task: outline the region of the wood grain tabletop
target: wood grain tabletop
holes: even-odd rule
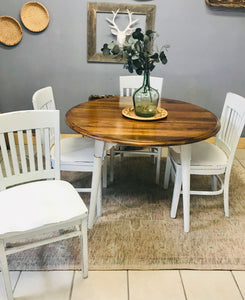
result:
[[[99,140],[107,142],[127,145],[144,146],[165,146],[187,144],[203,140],[215,135],[220,130],[220,123],[217,117],[209,111],[199,106],[190,103],[177,100],[167,99],[162,98],[160,106],[168,111],[168,115],[165,119],[150,121],[140,121],[127,118],[122,115],[122,109],[132,105],[132,98],[128,97],[124,97],[114,96],[114,97],[85,102],[78,105],[70,109],[66,114],[66,122],[73,130],[86,136]]]

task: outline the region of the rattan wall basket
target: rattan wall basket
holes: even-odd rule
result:
[[[49,15],[48,11],[44,5],[39,2],[33,1],[31,1],[24,4],[21,10],[20,17],[21,15],[21,20],[24,26],[29,30],[33,32],[40,32],[47,28],[47,27],[49,23]]]
[[[211,6],[221,7],[234,8],[244,8],[245,6],[245,0],[206,0],[206,3]]]
[[[13,46],[17,44],[21,41],[22,37],[22,29],[20,23],[14,18],[10,16],[0,16],[0,42],[5,45],[9,46]]]

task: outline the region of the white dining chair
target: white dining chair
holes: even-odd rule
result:
[[[226,97],[220,120],[221,124],[221,128],[216,137],[214,144],[204,141],[191,144],[191,151],[190,174],[201,175],[211,175],[211,189],[207,191],[202,191],[190,190],[190,195],[217,195],[223,193],[224,203],[224,208],[225,216],[229,218],[229,183],[231,170],[235,153],[245,122],[245,98],[236,94],[229,92]],[[175,218],[176,216],[181,190],[182,183],[181,179],[180,146],[168,147],[168,153],[164,179],[164,189],[168,188],[171,175],[172,173],[174,180],[174,186],[171,209],[171,218]],[[185,224],[189,224],[189,214],[184,221]],[[224,174],[224,180],[219,176]]]
[[[150,156],[156,159],[156,184],[159,184],[160,174],[160,167],[162,151],[162,147],[153,147],[147,148],[143,147],[135,147],[130,146],[118,145],[111,149],[110,154],[110,181],[113,182],[114,178],[114,158],[116,154],[120,153],[122,158],[124,154],[131,155]],[[134,91],[141,87],[143,83],[143,76],[119,76],[120,92],[120,96],[133,96]],[[160,99],[162,92],[163,78],[159,77],[154,77],[150,76],[150,84],[153,88],[158,90]]]
[[[49,111],[40,111],[28,110],[0,114],[0,150],[2,159],[0,173],[0,262],[6,293],[8,300],[13,300],[13,295],[7,259],[8,255],[32,248],[75,237],[79,237],[81,244],[81,264],[82,274],[85,279],[88,275],[87,223],[88,211],[81,197],[71,184],[60,179],[59,148],[60,135],[59,124],[59,111],[55,110]],[[52,134],[55,149],[51,156],[50,148],[50,134]],[[10,150],[7,150],[6,141],[8,136]],[[54,161],[53,168],[51,164],[51,157]]]
[[[95,142],[93,139],[81,136],[75,137],[65,137],[60,140],[60,167],[61,171],[89,172],[92,173],[94,172],[94,152]],[[53,90],[51,86],[37,90],[33,95],[32,100],[33,106],[35,110],[44,110],[55,109],[55,103],[54,99]],[[107,170],[106,159],[104,159],[104,164],[102,168],[103,172],[103,187],[107,187]],[[101,197],[102,199],[101,183],[99,186],[98,198],[97,215],[100,216],[101,214]],[[84,187],[80,187],[75,189],[79,192],[91,192],[91,187],[87,188]]]

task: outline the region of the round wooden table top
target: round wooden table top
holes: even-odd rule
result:
[[[215,135],[220,130],[220,122],[214,114],[202,107],[181,101],[168,99],[161,99],[160,106],[168,111],[168,115],[165,119],[150,121],[140,121],[127,118],[122,115],[122,109],[132,105],[132,97],[123,97],[115,96],[110,98],[95,100],[82,103],[70,109],[66,114],[66,123],[75,131],[89,137],[102,141],[119,144],[141,146],[165,146],[187,144],[203,140]]]

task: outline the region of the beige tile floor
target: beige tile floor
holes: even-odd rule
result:
[[[142,271],[90,271],[88,279],[82,279],[80,272],[66,271],[20,272],[11,272],[12,281],[14,288],[14,295],[15,299],[24,300],[150,300],[234,300],[240,300],[245,299],[245,271],[198,271],[182,270]],[[0,300],[6,300],[2,278],[0,274]]]
[[[80,272],[74,271],[24,272],[11,272],[11,277],[15,298],[19,300],[123,300],[225,300],[245,300],[245,271],[206,271],[182,270],[136,271],[126,270],[124,271],[90,271],[87,279],[82,279]],[[237,149],[236,156],[245,168],[245,149]],[[0,300],[6,300],[1,273],[0,275]]]

